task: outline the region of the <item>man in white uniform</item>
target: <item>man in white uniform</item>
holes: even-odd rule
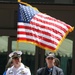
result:
[[[30,69],[27,67],[22,63],[21,62],[21,58],[22,52],[20,51],[15,51],[11,53],[10,52],[9,57],[11,57],[13,62],[13,65],[10,69],[9,67],[6,73],[6,75],[31,75]]]

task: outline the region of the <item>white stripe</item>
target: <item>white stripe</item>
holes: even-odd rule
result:
[[[51,46],[55,48],[56,48],[56,45],[49,42],[47,42],[38,38],[31,36],[27,35],[29,36],[23,35],[18,35],[17,37],[21,38],[22,37],[23,38],[32,39],[41,43],[45,44],[49,46]]]
[[[56,21],[53,21],[53,20],[49,20],[42,17],[42,18],[39,15],[35,15],[35,17],[40,19],[44,21],[50,22],[60,26],[66,30],[68,30],[68,28],[64,25],[63,24]],[[42,16],[44,16],[44,17],[50,17],[50,16],[44,14],[41,14]],[[39,13],[40,14],[40,13]],[[52,17],[51,17],[52,18]]]
[[[30,25],[27,23],[18,23],[18,25],[28,26],[33,28],[41,30],[42,31],[50,33],[48,34],[53,34],[55,36],[59,38],[61,38],[61,36],[55,33],[54,32],[44,28],[40,28],[40,27],[34,25]],[[63,35],[64,35],[64,34],[63,33]]]
[[[22,22],[17,22],[17,25],[24,25],[24,23]]]
[[[23,29],[19,28],[18,31],[21,32],[28,32],[29,33],[36,34],[36,36],[40,36],[48,39],[56,42],[56,43],[60,42],[58,40],[50,36],[40,33],[36,32],[37,31],[34,32],[33,30]],[[22,33],[22,35],[23,35],[23,34]]]
[[[57,24],[61,26],[60,22],[63,23],[62,25],[63,25],[62,28],[64,26],[64,27],[67,27],[64,24],[66,24],[65,22],[61,21],[59,19],[57,19],[45,14],[39,13],[41,15],[45,17],[49,17],[49,18],[52,18],[59,21],[57,23],[59,22],[59,24]],[[52,20],[54,24],[55,21]],[[39,15],[38,16],[41,18]],[[37,15],[36,16],[37,16]],[[44,19],[44,18],[43,19]],[[60,21],[60,22],[59,22]]]
[[[66,33],[62,30],[52,25],[46,24],[33,19],[31,21],[40,25],[48,27],[47,26],[50,28],[52,28],[58,31],[60,31],[61,35],[62,34]]]
[[[29,25],[31,26],[32,24],[20,22],[18,22],[17,25],[20,26],[18,25],[22,26]]]

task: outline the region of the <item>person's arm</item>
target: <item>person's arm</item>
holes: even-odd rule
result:
[[[58,67],[54,66],[54,67],[56,71],[56,75],[64,75],[64,73],[62,69]]]
[[[39,68],[36,73],[36,75],[42,75],[44,70],[42,69],[44,68]]]
[[[59,75],[64,75],[63,70],[61,70],[60,72],[59,70]]]
[[[6,75],[9,75],[9,68],[6,72]]]
[[[27,75],[31,75],[30,69],[28,67],[28,71]]]
[[[12,74],[13,75],[13,72],[11,68],[8,68],[6,72],[6,75],[11,75]]]
[[[40,75],[38,71],[37,70],[36,75]]]

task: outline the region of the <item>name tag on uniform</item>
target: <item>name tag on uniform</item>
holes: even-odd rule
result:
[[[25,75],[26,74],[24,70],[22,70],[18,72],[17,75]]]
[[[14,75],[13,72],[14,71],[9,71],[9,75]]]

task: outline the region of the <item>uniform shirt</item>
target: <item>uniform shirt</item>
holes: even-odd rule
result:
[[[13,66],[7,70],[6,75],[31,75],[31,73],[28,67],[27,69],[21,62],[21,66],[18,68],[16,68]]]

